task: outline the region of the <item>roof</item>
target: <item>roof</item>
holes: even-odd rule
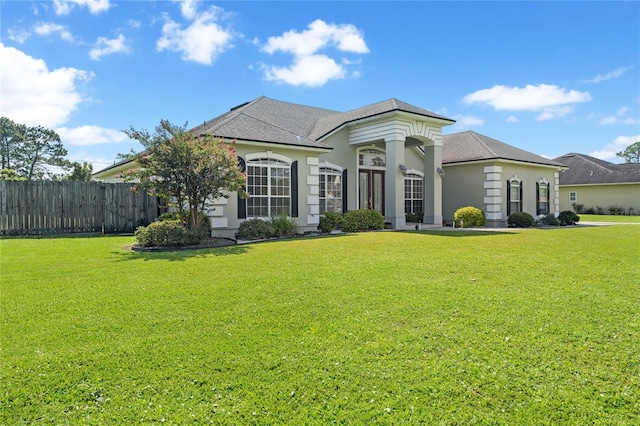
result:
[[[330,146],[309,137],[310,132],[319,118],[324,116],[338,114],[336,111],[279,101],[262,96],[254,100],[239,106],[222,115],[195,127],[192,131],[199,134],[204,133],[223,138],[272,143],[305,147],[331,149]]]
[[[612,163],[583,154],[573,153],[569,153],[553,159],[569,166],[567,170],[560,174],[560,185],[608,184],[615,183],[640,183],[640,164],[636,163],[618,164]]]
[[[443,165],[455,163],[490,160],[509,160],[543,165],[547,166],[564,167],[564,164],[523,150],[473,131],[467,131],[443,136],[442,161]]]
[[[356,121],[377,116],[391,112],[398,111],[441,120],[446,121],[452,124],[456,121],[438,114],[392,98],[388,100],[369,105],[349,111],[327,115],[320,117],[310,136],[315,139],[319,139],[336,129],[346,124]]]

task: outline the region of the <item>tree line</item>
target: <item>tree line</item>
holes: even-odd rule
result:
[[[28,181],[45,180],[90,181],[93,170],[92,164],[85,162],[81,163],[69,161],[65,158],[68,153],[64,147],[59,136],[55,131],[39,126],[30,127],[23,124],[17,123],[6,117],[0,117],[0,180],[24,180]],[[63,172],[56,172],[53,168],[57,168]]]

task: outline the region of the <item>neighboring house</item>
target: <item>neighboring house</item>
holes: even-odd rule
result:
[[[568,169],[560,174],[560,210],[573,210],[573,204],[581,204],[586,209],[592,208],[597,210],[598,207],[606,210],[611,207],[621,208],[628,212],[630,210],[636,214],[640,211],[640,163],[615,164],[586,155],[575,153],[570,153],[556,158],[555,160],[567,165]]]
[[[496,227],[506,227],[508,215],[523,210],[535,218],[549,214],[557,215],[559,211],[559,172],[564,166],[560,162],[542,157],[472,131],[443,135],[443,149],[442,162],[445,175],[443,182],[443,213],[446,222],[453,221],[454,212],[459,208],[469,205],[484,209],[487,219],[487,226]]]
[[[340,112],[260,97],[192,129],[195,134],[209,134],[228,140],[235,140],[239,161],[247,176],[248,199],[242,199],[233,194],[230,198],[215,200],[209,208],[214,235],[232,236],[245,219],[284,215],[296,218],[302,230],[315,230],[323,213],[327,210],[342,212],[363,208],[375,209],[384,215],[387,224],[394,229],[405,227],[405,213],[424,213],[423,224],[443,224],[443,202],[459,207],[470,203],[489,211],[492,223],[505,225],[508,208],[530,210],[531,195],[528,186],[537,183],[548,183],[546,200],[548,211],[557,212],[554,195],[557,191],[554,173],[562,166],[504,144],[514,152],[520,153],[518,157],[461,158],[448,164],[444,183],[476,172],[461,172],[465,167],[480,170],[482,183],[477,189],[469,185],[453,185],[451,191],[464,191],[458,194],[446,190],[443,195],[443,127],[453,124],[454,120],[424,109],[393,99],[345,112]],[[93,178],[106,181],[118,181],[118,174],[136,165],[134,160],[126,160],[95,173]],[[522,202],[516,203],[516,195],[501,194],[502,180],[513,179],[523,183]],[[446,215],[452,220],[454,214],[448,208]],[[470,196],[470,190],[479,192]],[[511,200],[511,208],[505,201]]]

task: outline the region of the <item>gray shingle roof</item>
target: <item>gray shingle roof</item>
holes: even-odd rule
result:
[[[319,117],[337,113],[334,111],[274,100],[263,96],[233,109],[226,113],[192,129],[193,133],[207,133],[223,138],[273,143],[298,146],[331,149],[328,145],[309,138],[309,133]]]
[[[390,99],[384,101],[369,105],[346,112],[327,115],[319,118],[310,136],[312,138],[317,140],[345,124],[366,118],[372,117],[394,111],[401,111],[431,118],[434,118],[450,122],[452,125],[456,121],[438,114],[395,99]]]
[[[575,153],[569,153],[553,159],[569,166],[569,169],[560,174],[560,185],[594,184],[617,183],[640,183],[640,164],[615,164],[586,155]]]
[[[559,167],[563,167],[563,164],[557,161],[548,159],[475,132],[471,131],[456,133],[443,136],[442,163],[444,164],[497,159],[517,161]]]

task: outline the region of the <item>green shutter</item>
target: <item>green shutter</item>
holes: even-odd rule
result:
[[[536,215],[539,215],[540,213],[540,207],[539,209],[540,203],[539,191],[540,189],[539,184],[540,183],[536,182]]]
[[[523,200],[524,202],[523,193],[523,181],[520,181],[520,194],[519,207],[519,211],[522,212],[523,210]]]
[[[511,215],[511,183],[508,179],[506,184],[506,188],[507,210],[507,217]]]

